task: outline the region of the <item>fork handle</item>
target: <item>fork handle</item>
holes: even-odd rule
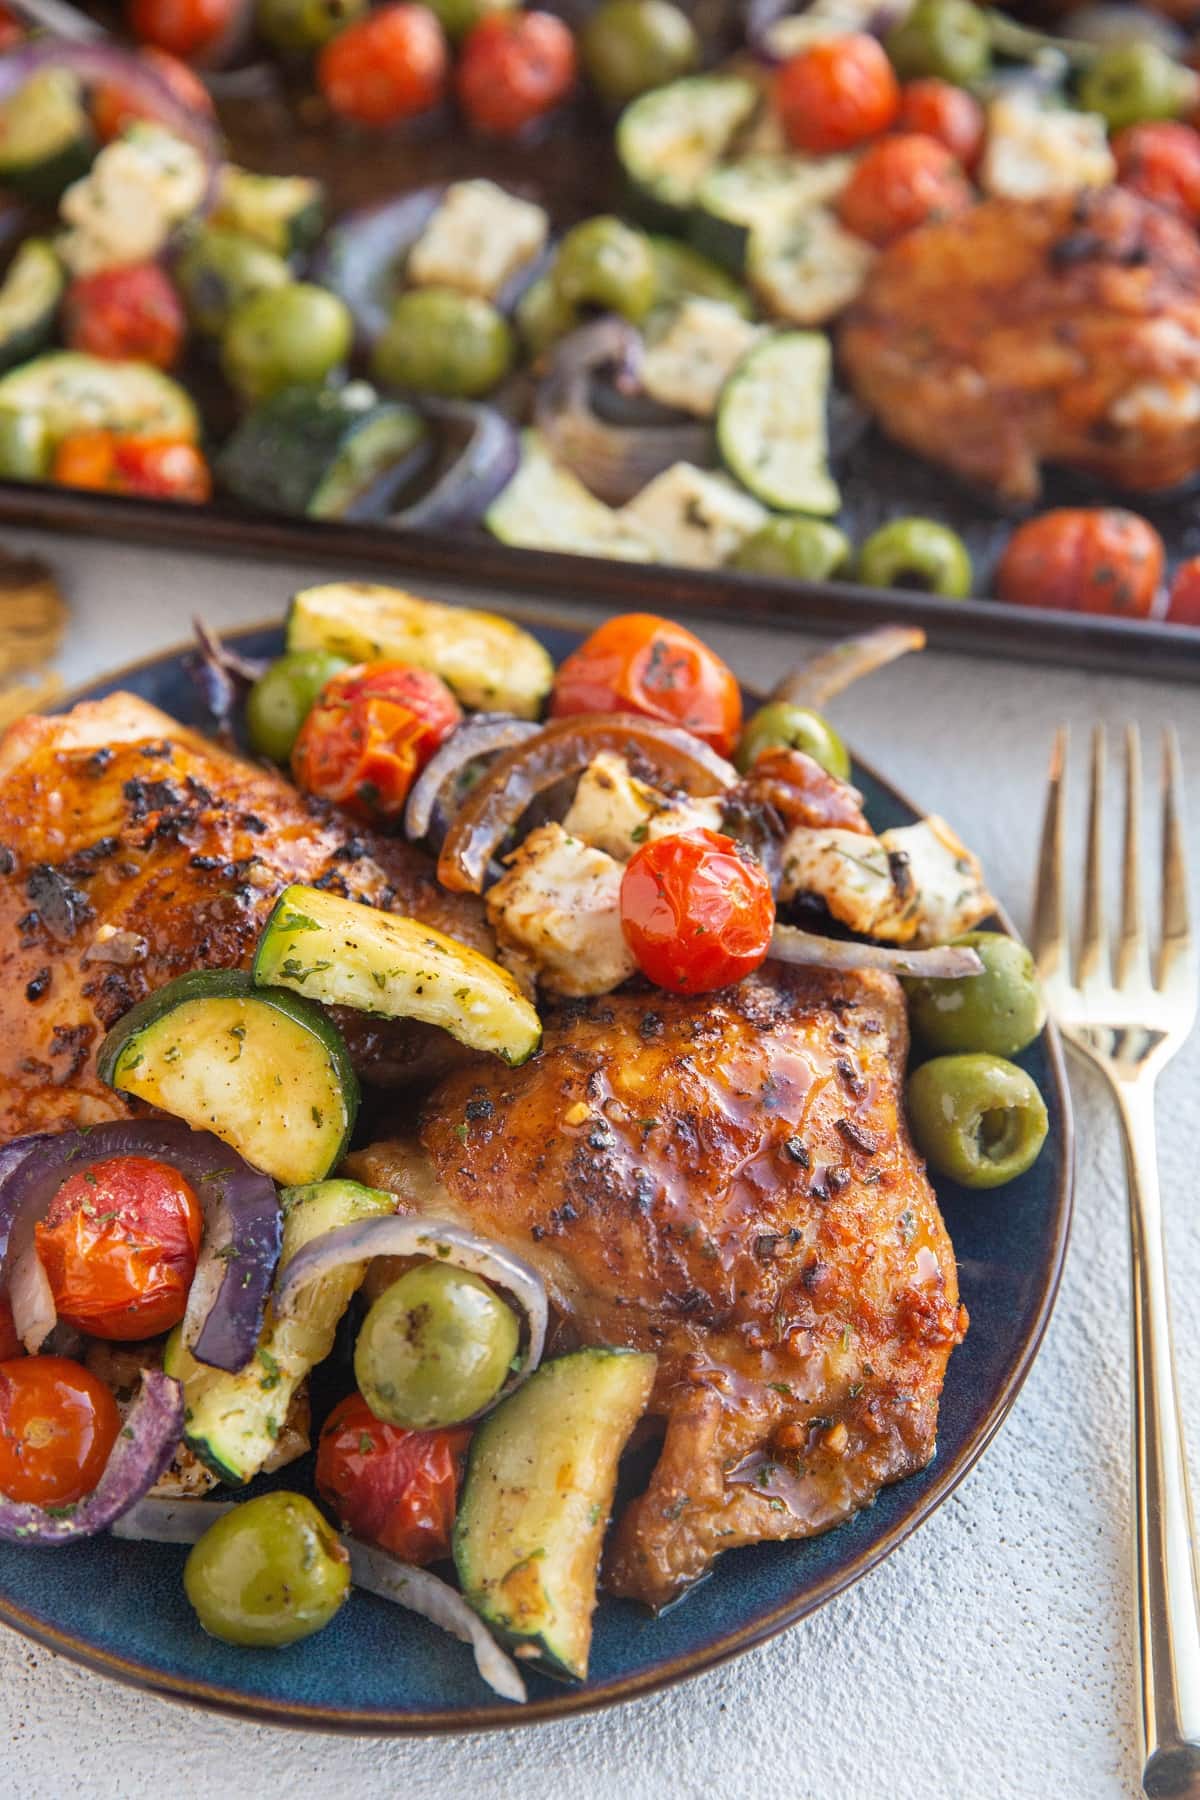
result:
[[[1157,1163],[1153,1082],[1118,1087],[1130,1200],[1133,1348],[1133,1435],[1136,1599],[1144,1757],[1143,1784],[1147,1795],[1200,1800],[1200,1578],[1180,1408],[1175,1375]]]

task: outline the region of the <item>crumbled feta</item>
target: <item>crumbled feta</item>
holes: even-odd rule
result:
[[[912,936],[913,927],[902,918],[887,849],[879,838],[839,828],[794,827],[783,843],[780,901],[784,902],[805,894],[820,898],[832,916],[854,932],[901,942]]]
[[[726,563],[745,539],[759,529],[768,516],[765,509],[726,477],[681,461],[659,475],[619,512],[618,517],[655,546],[662,560],[692,567],[718,567]]]
[[[1030,199],[1105,186],[1115,179],[1117,165],[1109,147],[1107,127],[1102,117],[1048,104],[1039,96],[1020,87],[994,98],[988,109],[985,148],[979,171],[980,185],[987,194],[1011,198]]]
[[[493,299],[517,271],[537,257],[547,242],[550,221],[543,208],[510,194],[489,180],[477,179],[452,184],[408,256],[406,267],[407,280],[416,285],[438,285]]]
[[[634,973],[636,965],[623,936],[620,915],[621,863],[568,833],[562,825],[551,823],[533,830],[508,860],[505,873],[486,894],[487,913],[503,952],[529,958],[536,967],[540,984],[552,991],[575,998],[609,992]]]
[[[174,226],[198,208],[206,190],[207,172],[202,156],[191,146],[157,125],[140,122],[98,154],[88,174],[67,188],[60,201],[60,216],[68,228],[58,239],[58,250],[73,275],[86,275],[153,259],[162,251]]]
[[[664,332],[649,345],[642,360],[641,381],[644,391],[662,404],[704,417],[713,415],[722,385],[745,353],[762,335],[762,328],[749,323],[734,308],[722,302],[697,297],[684,300],[674,311]]]
[[[910,885],[916,925],[914,941],[919,945],[942,944],[976,925],[994,910],[995,903],[986,886],[979,861],[942,818],[932,814],[916,825],[883,831],[880,841],[889,858],[904,858],[905,880]]]
[[[616,753],[600,752],[587,767],[579,781],[570,807],[563,820],[563,830],[621,862],[627,861],[640,843],[698,828],[720,831],[723,805],[719,796],[697,798],[668,796],[633,776],[625,759]]]

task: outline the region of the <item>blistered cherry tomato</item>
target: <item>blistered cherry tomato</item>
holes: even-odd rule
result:
[[[550,710],[554,718],[611,712],[628,712],[682,726],[723,755],[730,755],[740,734],[742,712],[740,692],[733,674],[719,657],[684,627],[651,614],[626,614],[608,620],[562,662],[557,675]]]
[[[201,116],[213,116],[214,108],[210,95],[197,75],[177,57],[148,44],[139,53],[140,58],[159,77],[177,101]],[[156,119],[158,115],[150,105],[124,90],[117,84],[97,88],[92,101],[92,117],[97,134],[105,143],[120,136],[131,124],[144,119]]]
[[[166,370],[177,360],[187,327],[183,305],[168,275],[155,263],[142,263],[77,277],[67,287],[63,304],[63,333],[69,348],[106,359],[144,361]]]
[[[120,1416],[113,1396],[100,1380],[75,1361],[55,1356],[36,1356],[0,1363],[0,1493],[12,1500],[46,1506],[71,1504],[93,1490],[98,1482],[120,1430]]]
[[[203,504],[212,496],[211,471],[198,447],[181,439],[125,436],[102,430],[72,433],[57,445],[50,479],[61,485],[144,497]]]
[[[127,15],[131,31],[140,42],[153,45],[180,58],[190,58],[211,47],[232,22],[241,0],[128,0]]]
[[[864,151],[838,201],[839,217],[848,230],[880,247],[919,225],[963,213],[972,203],[972,192],[954,156],[939,140],[913,132],[886,137]]]
[[[317,81],[331,109],[343,118],[366,127],[383,128],[429,110],[440,102],[445,92],[449,59],[446,37],[434,13],[422,4],[389,4],[341,32],[322,49],[317,64]]]
[[[417,1432],[378,1420],[357,1392],[344,1399],[328,1417],[319,1442],[316,1470],[317,1491],[337,1515],[342,1525],[356,1536],[378,1544],[408,1562],[424,1564],[447,1556],[465,1455],[471,1432],[465,1427]]]
[[[1118,133],[1112,141],[1120,183],[1170,211],[1193,222],[1200,220],[1200,131],[1189,125],[1172,121],[1159,121],[1132,125]]]
[[[395,661],[354,666],[328,681],[302,724],[292,749],[291,768],[299,787],[310,793],[339,803],[362,818],[375,821],[396,818],[402,810],[414,778],[461,719],[460,708],[444,682],[436,675]]]
[[[1200,557],[1191,557],[1178,565],[1170,587],[1166,617],[1172,623],[1200,627]]]
[[[574,39],[568,27],[554,15],[536,11],[495,14],[482,20],[469,33],[463,46],[456,82],[459,101],[471,124],[496,137],[513,137],[561,103],[575,85],[577,63]]]
[[[756,969],[767,956],[775,920],[775,908],[770,881],[762,866],[742,852],[732,839],[710,830],[701,829],[657,839],[640,846],[627,865],[620,889],[621,922],[625,939],[642,972],[657,985],[679,994],[706,993],[730,985]]]
[[[58,1190],[43,1221],[36,1226],[36,1245],[61,1319],[94,1336],[117,1341],[139,1340],[169,1330],[182,1319],[201,1244],[203,1221],[199,1200],[189,1182],[171,1165],[151,1157],[125,1156],[103,1160],[69,1177]]]
[[[6,6],[0,3],[0,54],[6,53],[22,41],[27,34],[27,26]]]
[[[979,101],[967,90],[939,77],[925,77],[908,82],[902,87],[899,113],[896,122],[900,130],[932,137],[944,145],[965,169],[973,168],[982,147],[985,128],[985,115]]]
[[[774,98],[786,136],[795,149],[820,154],[849,149],[887,130],[893,124],[900,104],[900,91],[892,66],[877,39],[864,34],[852,34],[816,43],[786,61],[778,77]]]
[[[998,596],[1009,603],[1115,616],[1146,617],[1151,614],[1164,576],[1165,546],[1156,530],[1138,515],[1120,508],[1080,508],[1053,510],[1020,526],[1011,537],[997,566],[996,585]]]

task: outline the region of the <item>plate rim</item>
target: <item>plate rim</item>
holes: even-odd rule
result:
[[[80,1665],[181,1706],[193,1706],[262,1724],[348,1736],[433,1737],[518,1727],[578,1715],[616,1705],[671,1687],[747,1652],[804,1619],[868,1574],[924,1523],[976,1465],[1009,1414],[1040,1351],[1060,1287],[1073,1219],[1075,1162],[1074,1121],[1062,1039],[1052,1021],[1046,1021],[1046,1051],[1061,1120],[1062,1170],[1057,1184],[1054,1239],[1039,1288],[1037,1311],[1013,1371],[952,1463],[937,1471],[918,1503],[880,1537],[804,1593],[703,1646],[614,1681],[571,1688],[516,1706],[489,1702],[442,1711],[360,1711],[264,1697],[151,1667],[63,1630],[13,1602],[0,1589],[0,1622]],[[195,647],[190,639],[99,673],[60,696],[49,711],[57,714],[88,698],[99,684],[111,685],[166,662],[178,661]],[[581,633],[581,619],[506,603],[502,614],[524,625]],[[918,817],[922,809],[864,758],[853,758],[860,769]],[[268,618],[224,630],[224,642],[282,627],[283,618]],[[1018,936],[1009,914],[999,905],[995,911],[1007,933]]]

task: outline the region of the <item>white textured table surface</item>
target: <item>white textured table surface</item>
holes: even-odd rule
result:
[[[1128,1566],[1127,1319],[1124,1192],[1116,1130],[1098,1085],[1073,1071],[1080,1148],[1075,1233],[1064,1285],[1043,1351],[1002,1434],[947,1504],[879,1570],[810,1620],[734,1663],[625,1708],[551,1725],[456,1740],[393,1742],[316,1737],[208,1717],[114,1685],[0,1629],[0,1794],[133,1800],[169,1792],[324,1800],[564,1793],[575,1800],[705,1797],[796,1800],[1109,1800],[1138,1792]],[[841,702],[834,715],[854,745],[928,805],[944,813],[984,856],[995,890],[1024,922],[1051,728],[1065,719],[1081,734],[1093,720],[1138,720],[1150,738],[1168,717],[1183,731],[1193,843],[1200,847],[1200,689],[929,655],[908,661]],[[54,558],[76,612],[64,670],[73,682],[183,638],[196,609],[218,626],[275,615],[294,586],[323,577],[311,571],[29,537],[24,542]],[[1200,1445],[1200,1225],[1195,1204],[1200,1152],[1200,1037],[1161,1084],[1160,1118],[1181,1379],[1194,1445]],[[747,679],[768,682],[804,647],[804,640],[755,629],[714,628],[707,634]]]

